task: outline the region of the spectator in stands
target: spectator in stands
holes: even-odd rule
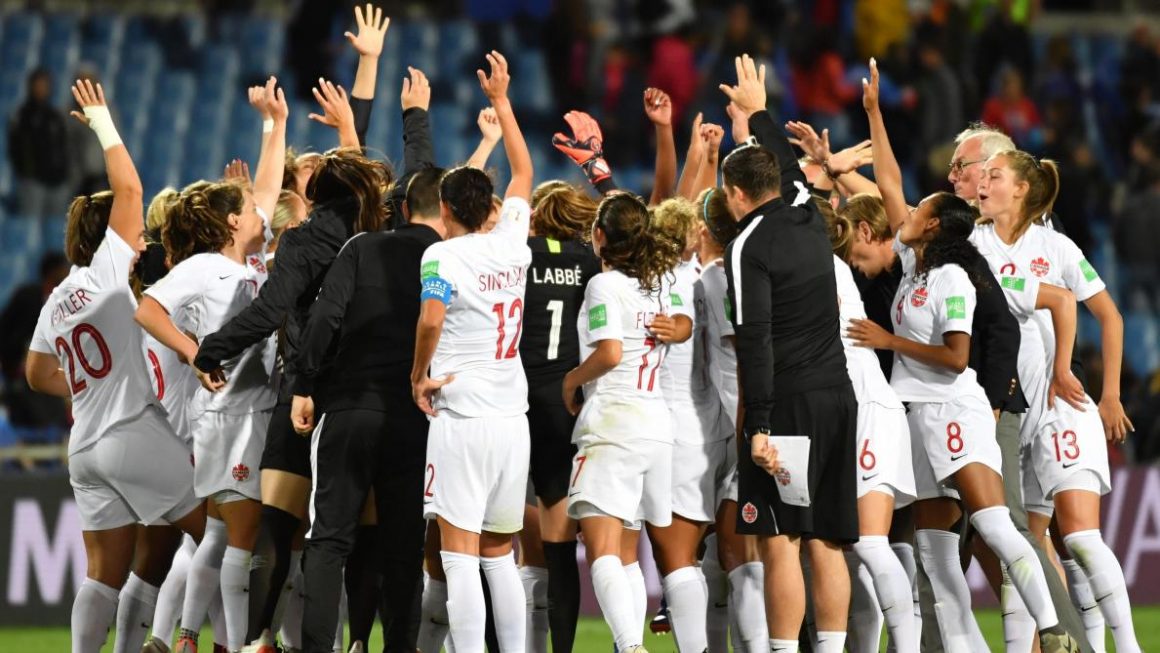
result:
[[[1096,158],[1091,146],[1084,140],[1069,138],[1064,142],[1057,155],[1059,161],[1060,189],[1055,205],[1057,213],[1056,220],[1062,223],[1064,232],[1087,254],[1091,254],[1095,246],[1091,226],[1095,222],[1107,223],[1110,215],[1109,199],[1113,192],[1104,167]]]
[[[1029,79],[1033,73],[1031,41],[1026,25],[1020,23],[1017,19],[1013,0],[1001,0],[998,7],[988,21],[972,46],[972,51],[976,54],[975,73],[976,89],[980,96],[984,95],[992,86],[996,74],[1004,65],[1012,67],[1018,71],[1023,80]]]
[[[108,189],[107,175],[105,171],[104,153],[98,140],[92,137],[91,130],[77,121],[66,121],[68,152],[68,191],[70,196],[87,195]],[[82,65],[75,73],[74,79],[90,80],[94,85],[100,81],[95,71],[87,65]],[[79,110],[79,105],[73,108]]]
[[[15,289],[0,316],[0,369],[3,373],[4,403],[8,409],[10,422],[16,427],[34,429],[50,427],[68,427],[68,412],[64,400],[54,396],[32,392],[25,381],[24,360],[41,308],[54,288],[68,275],[69,267],[64,255],[58,251],[51,251],[42,256],[39,268],[39,280]]]
[[[51,76],[47,70],[38,68],[28,76],[26,99],[9,119],[8,156],[17,181],[16,192],[16,211],[26,216],[40,218],[64,213],[67,203],[67,162],[68,158],[66,121],[64,113],[51,105]]]
[[[1026,96],[1023,76],[1015,67],[1006,67],[1000,72],[998,92],[990,97],[984,105],[982,115],[983,121],[1000,129],[1012,137],[1016,143],[1026,148],[1034,146],[1037,142],[1041,119],[1037,108],[1030,98]]]
[[[1160,250],[1160,161],[1154,161],[1147,170],[1146,176],[1147,184],[1146,188],[1129,196],[1113,226],[1114,243],[1125,273],[1122,302],[1129,306],[1142,304],[1148,310],[1160,313],[1160,294],[1157,287],[1160,282],[1160,264],[1156,255]]]
[[[928,151],[951,142],[965,121],[962,90],[958,77],[948,64],[942,51],[943,31],[931,26],[919,32],[917,53],[921,71],[917,84],[920,132],[919,145],[921,151]]]
[[[850,127],[848,118],[845,114],[845,107],[859,97],[859,88],[847,82],[844,63],[832,44],[833,33],[823,33],[815,28],[803,28],[797,40],[790,45],[791,74],[792,89],[803,120],[811,124],[820,132],[824,129],[829,129],[831,143],[836,147],[845,147],[850,141]]]

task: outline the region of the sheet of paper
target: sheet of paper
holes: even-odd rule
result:
[[[770,436],[770,444],[777,450],[780,469],[774,476],[780,497],[785,504],[809,508],[811,501],[808,484],[808,475],[810,440],[805,436]]]

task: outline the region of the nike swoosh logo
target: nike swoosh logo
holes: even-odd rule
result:
[[[877,474],[867,475],[863,475],[862,477],[862,481],[868,481],[872,479],[877,477],[879,474],[875,473]]]
[[[723,609],[728,607],[728,602],[715,602],[714,604],[714,608],[719,609]]]
[[[1068,469],[1074,466],[1079,463],[1077,462],[1073,462],[1069,463],[1064,463],[1062,466],[1063,469]]]
[[[227,275],[223,276],[218,276],[219,280],[223,280],[231,278],[234,275]]]
[[[576,495],[580,494],[580,491],[573,491],[575,492],[571,492],[567,495],[570,497],[576,496]]]
[[[956,455],[952,455],[950,459],[953,462],[959,460],[969,454],[966,453],[961,453],[963,454]]]
[[[1080,610],[1085,613],[1094,609],[1098,609],[1098,603],[1097,605],[1093,605],[1085,607],[1081,607]]]

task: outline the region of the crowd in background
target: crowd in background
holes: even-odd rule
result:
[[[840,0],[717,3],[698,0],[579,1],[525,0],[443,0],[439,2],[387,2],[385,10],[400,23],[411,18],[470,19],[484,48],[500,42],[505,29],[525,48],[541,50],[549,72],[550,111],[524,117],[531,138],[546,138],[570,108],[591,111],[603,125],[607,159],[619,170],[652,168],[652,132],[638,106],[645,87],[663,88],[672,98],[674,125],[688,125],[699,111],[710,121],[724,123],[715,81],[731,77],[735,55],[753,53],[770,64],[770,107],[783,119],[801,119],[828,131],[834,150],[867,137],[859,98],[868,58],[876,57],[883,72],[881,103],[911,198],[944,188],[955,134],[970,120],[981,119],[1006,131],[1020,148],[1059,161],[1062,185],[1056,211],[1067,233],[1090,257],[1110,238],[1119,272],[1117,301],[1124,310],[1160,317],[1160,91],[1160,36],[1144,24],[1128,28],[1128,37],[1078,40],[1070,34],[1042,35],[1034,27],[1042,12],[1036,1]],[[95,191],[104,182],[100,146],[66,115],[74,107],[52,105],[48,72],[39,69],[29,76],[23,98],[8,118],[8,158],[15,180],[11,197],[0,198],[9,214],[31,218],[62,214],[72,196]],[[0,419],[0,449],[18,444],[60,442],[70,420],[64,402],[29,392],[22,378],[22,358],[44,297],[68,270],[62,256],[51,252],[42,259],[37,280],[0,299],[0,362],[6,419]],[[286,68],[294,71],[299,94],[309,98],[310,79],[335,76],[335,61],[350,8],[344,2],[299,2],[286,17]],[[1160,370],[1134,369],[1131,359],[1124,364],[1123,401],[1137,430],[1119,457],[1139,461],[1160,459]],[[189,46],[173,19],[156,17],[148,25],[165,38],[167,66],[192,65]],[[1093,396],[1100,396],[1099,355],[1085,355]],[[9,455],[0,470],[60,465]],[[1050,9],[1089,9],[1104,2],[1050,2]],[[230,11],[253,11],[261,2],[230,4]],[[677,128],[678,149],[688,130]],[[220,12],[209,13],[211,30]]]

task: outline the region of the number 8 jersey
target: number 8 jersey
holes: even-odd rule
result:
[[[527,242],[531,209],[526,200],[513,196],[504,201],[496,227],[489,233],[472,233],[432,244],[425,252],[421,262],[422,300],[438,299],[447,305],[443,328],[430,369],[431,379],[453,374],[455,380],[442,387],[434,403],[434,408],[450,410],[462,417],[499,417],[521,415],[527,411],[527,383],[519,353],[524,308],[523,304],[531,255]]]
[[[41,311],[29,350],[57,356],[71,392],[74,423],[71,431],[68,450],[70,456],[93,446],[110,428],[139,416],[149,404],[158,405],[147,374],[147,365],[143,352],[143,331],[132,321],[138,305],[129,286],[129,274],[137,253],[111,229],[107,230],[88,267],[73,266],[67,277],[55,288]]]

